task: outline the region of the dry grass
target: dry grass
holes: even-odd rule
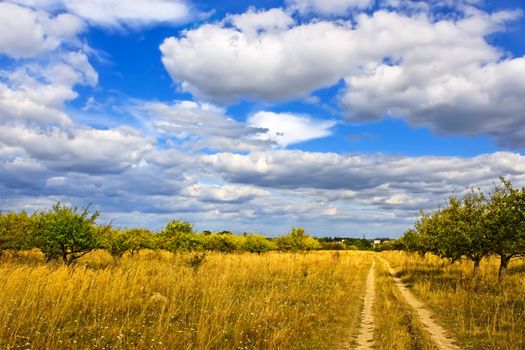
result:
[[[386,350],[436,349],[426,332],[422,330],[422,326],[413,312],[410,308],[403,300],[397,287],[395,286],[386,266],[382,263],[380,259],[376,259],[377,263],[376,291],[377,295],[375,308],[376,332],[374,341],[377,349]]]
[[[413,292],[434,311],[439,320],[443,321],[449,330],[453,331],[457,338],[470,349],[525,349],[525,264],[523,260],[515,260],[511,262],[508,275],[503,285],[498,285],[497,278],[498,261],[494,258],[483,261],[481,268],[481,278],[477,280],[471,277],[473,263],[465,261],[453,264],[434,256],[428,256],[424,259],[418,256],[397,252],[382,253],[391,265],[400,269],[404,281],[412,285]]]
[[[33,253],[16,258],[2,258],[0,265],[0,347],[7,349],[271,349],[328,349],[340,345],[353,331],[358,322],[361,295],[370,263],[370,254],[356,252],[296,254],[273,253],[261,256],[248,254],[234,255],[208,254],[197,270],[189,262],[191,255],[175,255],[164,252],[145,252],[138,257],[125,257],[115,263],[105,252],[97,252],[84,257],[73,269],[44,263]]]

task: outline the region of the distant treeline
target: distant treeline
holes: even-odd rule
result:
[[[248,233],[236,235],[229,231],[215,232],[207,231],[195,232],[193,225],[185,221],[175,220],[169,221],[161,232],[154,232],[144,228],[131,228],[121,229],[106,225],[96,224],[100,212],[89,212],[89,207],[85,208],[70,207],[57,202],[52,208],[30,214],[24,211],[20,212],[11,211],[0,213],[0,255],[7,251],[15,253],[22,250],[40,249],[47,261],[60,260],[69,265],[79,258],[95,249],[104,249],[117,258],[127,254],[133,255],[144,249],[161,249],[173,252],[196,252],[203,251],[264,253],[272,250],[285,251],[330,250],[346,250],[371,249],[372,245],[369,240],[350,238],[325,238],[317,239],[308,235],[303,228],[294,228],[288,233],[276,238],[268,238],[260,234]]]

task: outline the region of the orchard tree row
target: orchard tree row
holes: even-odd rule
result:
[[[306,234],[303,228],[293,228],[291,232],[277,238],[268,238],[262,235],[250,233],[235,235],[228,231],[213,233],[209,231],[195,232],[192,224],[184,221],[169,221],[161,232],[153,232],[144,228],[135,228],[121,229],[95,223],[101,214],[97,212],[90,213],[88,208],[76,208],[57,203],[50,209],[29,214],[24,211],[0,213],[0,255],[8,251],[14,253],[23,250],[39,248],[47,261],[60,260],[69,265],[79,258],[95,249],[105,249],[113,256],[117,258],[127,254],[134,255],[144,249],[162,249],[174,252],[206,251],[263,253],[271,250],[290,251],[298,251],[322,249],[358,249],[352,240],[348,241],[349,246],[339,242],[322,242]]]
[[[525,187],[518,189],[513,187],[511,183],[501,177],[499,183],[495,185],[493,191],[487,195],[479,189],[470,188],[463,197],[450,196],[447,206],[429,213],[421,212],[419,218],[412,229],[408,230],[399,241],[406,250],[423,254],[429,252],[454,261],[465,257],[473,262],[473,276],[478,276],[481,259],[494,254],[500,258],[499,281],[503,281],[510,259],[525,255]]]

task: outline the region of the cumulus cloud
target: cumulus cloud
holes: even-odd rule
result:
[[[227,24],[230,23],[248,36],[255,37],[262,32],[270,33],[288,29],[292,25],[294,24],[294,19],[288,14],[281,9],[275,8],[265,11],[257,11],[251,7],[246,13],[234,15],[228,15],[224,22]]]
[[[272,140],[282,147],[286,147],[289,145],[324,137],[331,135],[330,129],[336,124],[335,121],[323,120],[319,120],[303,115],[297,115],[290,113],[279,113],[260,111],[249,117],[246,123],[252,127],[266,130],[262,133],[258,133],[255,137],[264,140]]]
[[[57,128],[52,128],[45,130],[38,130],[13,126],[3,126],[0,130],[0,142],[11,147],[17,147],[33,159],[40,160],[50,168],[59,171],[67,171],[93,173],[116,173],[139,163],[144,153],[152,149],[151,142],[143,137],[136,131],[130,128],[124,127],[109,130],[81,129],[66,130]]]
[[[524,58],[511,58],[500,60],[501,53],[486,43],[483,37],[499,28],[505,21],[519,16],[518,12],[502,12],[489,15],[480,13],[457,22],[440,21],[436,23],[426,21],[400,20],[399,16],[386,13],[377,13],[372,17],[363,16],[359,20],[359,27],[374,32],[388,21],[404,27],[388,26],[396,29],[383,35],[384,44],[378,42],[382,47],[402,32],[409,38],[412,31],[417,32],[419,43],[403,48],[390,62],[367,65],[359,72],[346,78],[346,89],[340,98],[347,117],[351,120],[363,121],[380,119],[385,115],[404,118],[411,124],[428,127],[438,133],[475,135],[481,133],[490,134],[500,145],[523,147],[525,143],[515,136],[510,141],[508,136],[521,131],[524,120],[521,111],[525,107]],[[411,42],[407,38],[397,36],[397,40]]]
[[[47,10],[64,10],[84,19],[91,24],[106,27],[138,27],[164,23],[180,23],[189,19],[192,11],[187,1],[183,0],[136,0],[132,1],[122,0],[10,0],[12,1],[30,7]]]
[[[236,20],[229,27],[227,23],[207,24],[193,30],[184,31],[180,38],[167,38],[160,47],[163,63],[173,79],[180,82],[183,89],[189,91],[198,96],[215,101],[234,101],[241,98],[274,101],[284,100],[308,95],[313,90],[332,85],[342,78],[341,72],[348,72],[354,51],[353,34],[348,24],[339,24],[328,22],[320,22],[294,26],[288,29],[272,25],[270,30],[260,30],[254,35],[254,25],[241,25]],[[275,23],[267,18],[273,16],[288,16],[281,11],[251,12],[250,17],[263,17],[264,21],[250,20],[259,26],[263,23]]]
[[[0,32],[0,54],[2,53],[15,58],[20,58],[31,57],[47,51],[54,50],[64,43],[74,41],[76,35],[83,31],[84,27],[84,22],[76,16],[66,13],[60,14],[54,17],[43,11],[38,11],[6,2],[0,2],[0,23],[2,23],[2,29]]]
[[[62,125],[69,125],[73,122],[63,110],[65,103],[76,98],[78,93],[73,89],[78,84],[94,86],[98,80],[98,75],[89,63],[86,54],[78,52],[69,52],[55,57],[52,63],[45,65],[34,63],[24,64],[11,71],[0,71],[0,121],[5,123],[14,122],[28,122],[43,125],[55,124]]]
[[[413,125],[422,125],[442,134],[489,134],[501,145],[519,148],[525,145],[519,141],[522,131],[525,94],[523,83],[523,57],[511,58],[485,41],[488,35],[504,30],[506,23],[521,16],[521,11],[504,11],[489,13],[466,6],[459,17],[435,19],[424,11],[407,14],[384,10],[354,16],[355,24],[349,22],[314,21],[297,24],[281,9],[256,12],[252,10],[243,15],[231,16],[219,23],[206,25],[183,32],[179,38],[167,38],[160,47],[164,65],[174,80],[184,89],[203,99],[224,103],[240,100],[282,101],[308,96],[312,91],[333,85],[344,78],[345,86],[340,95],[341,106],[346,117],[352,121],[364,121],[377,120],[387,115],[404,118]],[[287,18],[283,25],[277,27],[275,18]]]

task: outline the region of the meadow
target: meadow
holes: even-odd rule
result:
[[[467,349],[499,349],[512,350],[525,349],[525,261],[518,258],[511,260],[505,282],[498,281],[499,259],[493,256],[482,260],[478,279],[472,275],[472,262],[464,259],[453,263],[428,253],[424,258],[417,254],[409,254],[402,252],[382,252],[382,256],[394,267],[416,295],[422,301],[433,311],[437,318]]]
[[[69,267],[59,263],[46,263],[39,251],[19,252],[14,256],[5,253],[0,262],[0,347],[4,349],[316,349],[349,348],[358,325],[363,287],[371,260],[371,252],[334,252],[290,253],[272,252],[265,254],[236,253],[228,254],[208,252],[205,256],[187,253],[145,250],[134,256],[127,254],[117,260],[105,251],[98,250],[88,254]]]

